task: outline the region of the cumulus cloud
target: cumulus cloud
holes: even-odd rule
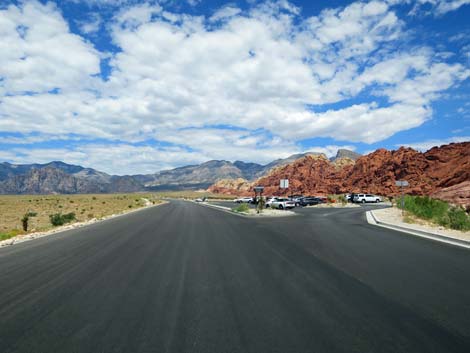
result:
[[[91,76],[100,72],[99,61],[99,53],[80,36],[70,33],[68,25],[52,2],[44,5],[34,1],[25,3],[21,8],[12,6],[0,11],[0,68],[0,96],[18,96],[26,92],[30,94],[45,93],[55,89],[68,90],[86,89],[92,85]]]
[[[316,16],[303,17],[299,8],[286,1],[266,1],[243,11],[234,6],[225,6],[207,17],[171,12],[160,2],[123,6],[107,26],[114,45],[120,49],[109,57],[110,72],[106,81],[100,78],[100,61],[105,54],[98,51],[84,38],[72,33],[55,5],[30,1],[0,10],[0,131],[25,134],[62,135],[77,134],[86,138],[106,139],[129,151],[141,151],[131,143],[154,140],[177,145],[182,156],[193,156],[193,162],[207,158],[254,160],[264,162],[300,151],[299,141],[316,137],[328,137],[341,141],[373,143],[383,140],[400,131],[419,126],[432,116],[432,103],[444,91],[469,77],[469,70],[461,64],[445,62],[448,58],[428,47],[410,47],[401,44],[401,38],[408,36],[404,22],[399,19],[390,2],[376,0],[368,2],[355,2],[345,7],[324,10]],[[183,161],[170,151],[149,147],[148,153],[155,153],[154,170],[161,167],[167,153],[174,156],[173,165]],[[91,20],[88,28],[82,28],[83,32],[96,30]]]
[[[470,136],[455,136],[450,138],[444,139],[432,139],[419,142],[415,142],[404,144],[404,146],[410,147],[417,150],[425,152],[433,147],[438,147],[447,144],[451,143],[466,142],[470,142]],[[400,147],[403,145],[396,145],[396,147]]]

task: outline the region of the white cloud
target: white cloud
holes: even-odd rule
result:
[[[241,13],[241,9],[238,8],[233,6],[227,6],[218,10],[211,16],[209,20],[214,22],[217,21],[235,16]]]
[[[194,161],[205,158],[254,160],[261,162],[299,152],[298,141],[316,137],[331,137],[337,140],[372,143],[383,140],[400,131],[419,126],[432,116],[431,105],[442,92],[469,77],[469,71],[462,64],[445,62],[450,57],[425,46],[409,48],[400,39],[409,36],[403,23],[386,1],[355,2],[343,8],[324,10],[318,16],[303,18],[298,8],[286,1],[272,1],[259,4],[244,12],[233,6],[223,7],[208,18],[169,12],[164,4],[146,3],[123,7],[107,25],[114,43],[121,50],[110,55],[111,72],[106,82],[98,78],[100,58],[104,56],[82,37],[71,33],[67,24],[55,6],[28,0],[24,5],[8,7],[0,13],[0,77],[0,131],[15,133],[65,136],[75,134],[91,139],[96,138],[122,141],[125,151],[140,151],[127,143],[152,139],[187,146],[179,151],[184,156],[194,156]],[[150,148],[147,153],[155,153],[153,171],[163,164],[166,153]],[[363,92],[371,92],[366,100],[360,97]],[[97,29],[92,26],[84,31]]]
[[[96,13],[90,15],[87,21],[82,21],[78,22],[78,24],[82,33],[86,34],[90,34],[95,33],[99,31],[102,24],[102,19],[100,15]]]
[[[431,14],[436,16],[440,16],[444,15],[449,12],[457,10],[462,6],[470,4],[470,0],[388,0],[389,3],[394,4],[413,4],[413,7],[409,14],[415,15],[419,13],[424,11],[423,8],[425,6],[431,6],[431,10],[426,10],[427,14]]]
[[[91,85],[91,75],[99,73],[99,56],[92,46],[87,43],[80,37],[69,32],[68,24],[61,16],[53,4],[43,5],[35,1],[31,1],[24,4],[23,8],[12,6],[0,11],[0,71],[0,76],[3,80],[0,86],[0,96],[29,92],[33,93],[46,92],[56,88],[67,90],[85,89]]]
[[[438,147],[447,144],[451,143],[466,142],[470,142],[470,136],[456,136],[451,138],[443,139],[434,139],[418,142],[407,143],[402,145],[396,145],[396,147],[406,146],[423,152],[437,146]]]

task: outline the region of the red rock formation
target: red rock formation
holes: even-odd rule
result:
[[[470,181],[466,181],[461,183],[442,189],[431,195],[432,197],[446,201],[454,204],[461,205],[470,205]]]
[[[444,189],[470,180],[470,142],[465,142],[435,147],[424,153],[408,148],[403,147],[395,151],[380,149],[357,160],[354,165],[350,162],[333,164],[325,156],[307,156],[273,171],[268,175],[261,178],[251,185],[265,185],[265,194],[282,195],[296,193],[315,195],[351,192],[366,192],[389,196],[400,194],[400,189],[394,185],[397,180],[407,180],[410,186],[405,191],[410,194],[430,195]],[[284,178],[289,179],[290,185],[289,189],[285,190],[279,188],[279,181]],[[232,190],[232,194],[240,193],[241,187],[237,190]],[[458,194],[462,200],[467,196]]]

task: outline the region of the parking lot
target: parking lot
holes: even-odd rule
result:
[[[338,205],[338,207],[327,208],[320,206],[296,207],[290,210],[299,214],[307,215],[313,213],[324,212],[348,209],[347,207],[342,207]],[[353,204],[363,208],[365,212],[370,209],[375,209],[388,207],[392,206],[387,202],[382,202],[380,203]],[[232,209],[240,205],[240,204],[233,201],[224,201],[219,200],[215,201],[208,201],[207,203],[209,204],[231,208]],[[256,205],[250,203],[246,204],[252,209],[256,208]],[[347,204],[351,206],[351,203]]]

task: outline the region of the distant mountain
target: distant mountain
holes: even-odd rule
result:
[[[113,176],[92,169],[74,165],[70,165],[62,162],[52,162],[45,164],[39,164],[17,165],[6,163],[0,163],[0,194],[41,194],[60,193],[64,194],[85,193],[133,192],[143,190],[144,186],[132,177],[124,176]]]
[[[196,165],[191,165],[158,172],[154,174],[121,176],[111,175],[89,168],[57,161],[44,164],[28,164],[18,165],[7,163],[0,163],[0,194],[37,194],[60,193],[94,193],[127,192],[162,190],[205,189],[219,180],[235,180],[242,179],[252,181],[267,174],[275,169],[292,163],[306,156],[322,156],[326,159],[324,155],[312,152],[296,154],[283,159],[279,159],[265,165],[240,161],[231,162],[222,160],[214,160]]]
[[[330,158],[331,161],[334,162],[339,159],[346,158],[348,158],[354,161],[355,161],[361,157],[362,155],[356,152],[346,149],[339,149],[335,157]]]
[[[235,179],[239,178],[248,179],[252,179],[258,171],[262,170],[263,166],[253,163],[246,163],[238,161],[234,163],[227,161],[212,160],[198,165],[193,165],[181,167],[170,170],[159,172],[153,175],[148,175],[140,178],[140,180],[148,180],[143,183],[148,189],[157,190],[161,189],[190,188],[201,188],[205,189],[219,179]]]
[[[310,155],[322,155],[314,152],[306,152],[308,153],[296,154],[283,159],[279,159],[265,165],[240,161],[231,162],[227,161],[213,160],[197,165],[186,166],[156,173],[152,175],[144,175],[136,176],[139,181],[144,184],[146,188],[153,190],[196,188],[206,189],[211,185],[220,180],[230,180],[243,179],[251,181],[256,179],[268,173],[273,169],[289,164],[300,158]]]

